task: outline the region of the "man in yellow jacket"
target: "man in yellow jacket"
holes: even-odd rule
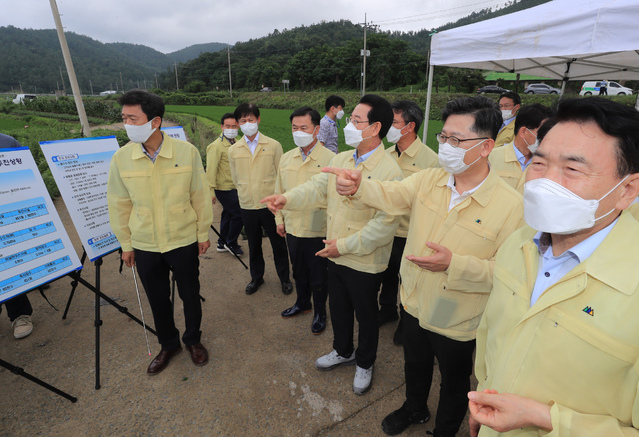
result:
[[[328,278],[329,305],[334,336],[333,351],[317,359],[315,365],[320,370],[330,370],[338,366],[356,364],[353,391],[359,395],[366,393],[372,386],[373,367],[377,354],[379,328],[377,322],[377,296],[383,272],[387,267],[394,235],[399,224],[399,218],[392,214],[380,212],[368,207],[355,208],[345,202],[335,191],[335,177],[323,172],[283,195],[268,196],[263,200],[273,212],[286,207],[293,210],[301,210],[313,207],[325,207],[327,211],[327,232],[326,247],[316,255],[328,258]],[[351,121],[344,129],[346,145],[356,148],[355,152],[342,152],[332,160],[331,165],[335,167],[360,170],[366,178],[377,180],[398,180],[402,178],[400,169],[394,161],[384,150],[382,140],[392,124],[393,114],[390,103],[376,95],[364,95],[351,114]],[[359,324],[358,344],[356,349],[353,342],[354,326],[354,314]]]
[[[498,101],[498,105],[502,115],[502,123],[495,141],[495,148],[501,147],[505,144],[511,143],[514,139],[515,133],[515,129],[514,122],[521,106],[521,97],[516,93],[509,91],[501,94]]]
[[[220,235],[216,248],[218,252],[232,251],[235,255],[243,255],[243,251],[237,242],[243,225],[237,191],[232,179],[228,156],[229,148],[236,142],[239,126],[232,113],[227,113],[222,116],[221,122],[222,132],[220,136],[207,147],[206,154],[207,161],[206,174],[210,189],[213,204],[218,200],[223,208],[220,223]]]
[[[314,255],[323,249],[326,236],[326,208],[318,207],[296,211],[286,210],[280,211],[276,216],[277,231],[279,235],[285,236],[289,250],[297,294],[295,303],[281,313],[283,318],[290,318],[309,311],[314,307],[314,315],[310,331],[316,335],[321,334],[326,326],[327,274],[327,258]],[[306,182],[321,172],[322,167],[328,166],[336,154],[326,148],[319,142],[318,135],[320,128],[320,113],[309,106],[296,109],[290,116],[293,138],[297,147],[284,154],[280,161],[275,189],[275,194],[282,194]]]
[[[424,112],[414,101],[397,101],[392,104],[394,119],[386,139],[392,145],[385,151],[395,160],[402,171],[404,179],[426,168],[439,167],[437,154],[420,140],[417,135],[424,119]],[[402,217],[394,239],[388,267],[384,273],[379,298],[379,306],[378,323],[380,327],[384,324],[398,319],[398,312],[399,273],[402,256],[405,247],[409,224],[409,214]],[[393,340],[396,345],[401,345],[403,337],[402,329],[403,325],[401,319],[393,336]]]
[[[488,158],[493,170],[511,186],[523,194],[523,185],[522,178],[531,161],[533,153],[538,146],[537,137],[537,133],[542,124],[552,115],[552,110],[540,104],[533,104],[522,107],[518,114],[514,123],[514,128],[515,136],[513,141],[504,145],[505,146],[493,150]]]
[[[148,375],[156,375],[165,369],[171,358],[182,350],[178,330],[175,326],[170,292],[169,271],[173,272],[184,307],[186,329],[181,339],[190,352],[193,363],[201,366],[208,362],[208,352],[200,342],[202,311],[200,299],[199,258],[210,246],[208,233],[213,217],[212,206],[199,152],[193,145],[164,135],[160,129],[164,112],[164,103],[158,95],[134,89],[124,94],[118,101],[122,106],[122,117],[130,142],[115,153],[111,162],[107,190],[107,196],[111,226],[122,247],[122,258],[128,267],[136,265],[151,307],[161,351],[147,368]]]
[[[261,121],[259,108],[255,104],[243,103],[236,108],[234,115],[244,135],[239,141],[229,148],[228,156],[233,182],[236,186],[249,248],[249,260],[251,280],[244,290],[247,295],[255,293],[264,282],[265,263],[262,250],[262,229],[264,229],[271,243],[276,271],[281,283],[282,291],[285,295],[292,294],[293,288],[290,277],[288,253],[285,238],[277,234],[274,216],[259,200],[274,193],[279,163],[283,152],[281,143],[259,132],[259,125]]]
[[[476,375],[479,382],[477,391],[469,393],[471,436],[490,436],[639,436],[639,273],[636,266],[639,255],[639,223],[627,209],[639,194],[639,114],[634,108],[596,97],[563,101],[558,107],[557,122],[544,137],[528,171],[524,192],[524,217],[529,226],[518,230],[500,249],[495,263],[493,289],[477,334]]]
[[[357,207],[362,204],[384,211],[410,215],[410,223],[400,273],[402,279],[400,293],[403,309],[406,400],[400,408],[387,416],[382,422],[382,430],[389,435],[399,434],[412,424],[427,422],[430,417],[427,404],[436,357],[442,377],[434,434],[440,437],[454,437],[466,415],[476,331],[492,286],[492,270],[497,250],[521,223],[523,213],[521,196],[490,169],[488,160],[501,119],[493,102],[484,97],[458,99],[447,103],[442,112],[444,127],[438,135],[440,169],[425,169],[399,182],[382,182],[365,179],[359,171],[332,169],[325,170],[338,174],[336,186],[339,193],[351,197],[343,199]]]

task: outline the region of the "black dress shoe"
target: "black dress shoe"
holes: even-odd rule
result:
[[[208,353],[205,347],[200,343],[193,345],[187,345],[186,347],[189,351],[191,356],[192,362],[197,366],[202,366],[208,363]]]
[[[379,328],[380,327],[387,323],[393,322],[399,319],[396,308],[389,309],[391,308],[384,308],[384,307],[379,310],[377,319]]]
[[[280,314],[284,318],[291,318],[296,316],[300,314],[310,312],[311,308],[310,304],[308,307],[301,307],[296,303],[291,307],[285,310]]]
[[[264,282],[263,278],[260,278],[256,280],[252,280],[246,287],[245,292],[247,295],[251,295],[255,293]]]
[[[396,435],[401,433],[413,424],[419,424],[427,422],[430,418],[429,412],[418,414],[409,412],[403,404],[402,407],[388,415],[382,422],[382,430],[388,435]]]
[[[282,282],[282,291],[284,295],[290,295],[293,291],[293,284],[289,281],[285,282]]]
[[[322,333],[323,333],[326,328],[326,314],[321,314],[317,311],[314,316],[313,323],[312,322],[311,330],[314,335],[318,335]]]
[[[160,352],[154,359],[150,364],[147,370],[147,374],[153,376],[158,374],[162,372],[167,366],[172,357],[178,354],[182,351],[182,347],[179,346],[171,350],[161,350]]]

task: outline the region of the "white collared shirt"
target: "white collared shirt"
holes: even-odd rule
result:
[[[475,187],[470,190],[464,192],[460,194],[456,189],[454,175],[451,174],[447,183],[447,187],[451,189],[451,195],[448,212],[450,211],[456,206],[461,203],[467,198],[469,197],[484,183],[485,179],[479,184]]]
[[[245,136],[245,140],[250,150],[253,155],[255,154],[255,151],[258,145],[259,139],[259,130],[256,134],[255,138],[251,141],[248,138],[248,136]]]

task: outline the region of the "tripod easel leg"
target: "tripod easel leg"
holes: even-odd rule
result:
[[[29,374],[25,372],[23,368],[13,365],[1,359],[0,360],[0,366],[5,368],[15,374],[23,377],[53,392],[58,395],[63,397],[69,400],[73,403],[77,402],[77,398],[70,395]]]
[[[74,280],[71,282],[72,288],[66,306],[65,310],[63,314],[62,319],[65,320],[67,316],[74,294],[78,284],[78,280]],[[83,267],[87,256],[87,252],[83,250],[83,253],[81,259],[81,264]]]
[[[96,369],[96,379],[95,388],[96,390],[100,389],[100,328],[102,324],[100,313],[100,296],[97,292],[95,295],[95,317],[94,321],[95,329],[95,347]],[[95,284],[98,291],[100,288],[100,268],[102,264],[102,258],[95,260],[96,278]]]

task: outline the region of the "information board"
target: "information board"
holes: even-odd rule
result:
[[[106,137],[84,138],[44,142],[40,142],[41,148],[87,254],[91,262],[121,247],[111,228],[108,213],[107,196],[107,187],[109,167],[112,156],[120,148],[114,135]]]
[[[27,147],[7,149],[0,149],[0,303],[52,280],[82,268],[81,264],[49,195],[30,151]]]
[[[187,140],[184,130],[182,126],[177,126],[173,127],[167,127],[161,128],[161,131],[165,133],[171,137],[177,139],[184,141],[188,141]]]

